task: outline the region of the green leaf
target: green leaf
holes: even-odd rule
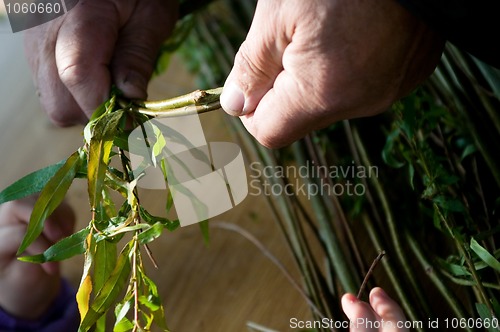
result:
[[[500,271],[500,262],[483,247],[473,238],[471,238],[470,245],[471,250],[475,252],[479,258],[492,268],[498,271]]]
[[[170,231],[174,231],[176,229],[180,226],[180,222],[177,220],[170,220],[166,218],[155,216],[150,214],[147,210],[142,207],[140,207],[139,211],[141,218],[149,224],[153,225],[159,222],[164,225],[165,228]]]
[[[210,242],[209,223],[209,221],[208,220],[204,220],[199,223],[199,225],[203,238],[205,245],[208,246]]]
[[[83,229],[78,232],[71,235],[59,241],[50,247],[43,253],[38,255],[28,256],[19,257],[18,259],[22,261],[34,263],[43,263],[48,262],[61,261],[72,257],[76,255],[83,254],[85,251],[85,244],[86,238],[89,233],[89,227]]]
[[[93,131],[93,135],[90,141],[88,167],[88,189],[90,205],[93,210],[96,206],[97,202],[100,202],[102,195],[102,190],[110,154],[117,129],[118,124],[124,112],[121,110],[103,116],[96,124]]]
[[[451,274],[458,277],[463,276],[471,276],[471,273],[470,273],[468,268],[463,265],[457,264],[441,259],[438,258],[437,260],[443,269],[447,271]],[[476,271],[479,271],[489,266],[486,263],[482,261],[477,261],[479,262],[475,262],[474,267]]]
[[[122,302],[118,303],[115,308],[115,315],[116,319],[115,328],[116,330],[116,326],[120,324],[119,322],[120,322],[124,319],[129,320],[125,318],[127,317],[126,316],[132,306],[133,293],[132,292],[130,288],[129,290]]]
[[[117,258],[116,245],[117,244],[104,240],[97,242],[94,257],[94,280],[96,292],[98,292],[104,285],[107,278],[112,272],[116,265]]]
[[[168,331],[168,326],[167,328],[166,321],[164,311],[158,291],[157,287],[153,280],[146,276],[143,270],[139,268],[140,275],[142,280],[144,284],[147,289],[148,296],[140,298],[141,303],[151,310],[152,314],[153,320],[159,328],[160,327],[164,331]]]
[[[497,331],[499,330],[495,327],[499,327],[494,323],[499,321],[496,318],[494,319],[487,305],[483,303],[476,303],[476,309],[478,313],[484,322],[488,322],[491,323],[489,329],[488,327],[488,331],[493,332]]]
[[[169,189],[167,192],[166,209],[167,215],[171,209],[173,205],[173,196],[171,191]],[[162,171],[165,182],[167,182],[167,173],[168,175],[167,165],[164,158],[162,158],[160,162],[160,167]]]
[[[495,313],[495,316],[498,317],[500,316],[500,304],[496,297],[493,294],[492,297],[490,299],[491,302]]]
[[[459,200],[453,198],[449,198],[440,195],[434,198],[433,201],[434,202],[443,209],[447,211],[457,212],[461,212],[465,211],[465,209],[463,205]]]
[[[94,257],[94,272],[93,276],[95,293],[97,293],[103,288],[105,283],[107,279],[112,273],[117,261],[116,243],[111,242],[109,241],[104,240],[100,241],[97,241],[96,246]],[[96,322],[96,330],[106,331],[106,315],[104,315]]]
[[[113,329],[113,332],[125,332],[130,331],[132,330],[134,326],[132,322],[126,317],[125,317],[120,320],[121,321],[116,322],[116,323]]]
[[[119,255],[116,266],[102,288],[97,294],[87,313],[83,319],[79,328],[79,331],[88,331],[97,321],[111,306],[123,289],[126,284],[131,268],[129,258],[129,256],[133,243],[129,242]]]
[[[401,168],[405,163],[397,160],[394,155],[395,153],[395,147],[394,147],[400,134],[400,130],[396,129],[387,136],[385,145],[382,151],[382,157],[385,163],[390,166],[394,168]]]
[[[123,131],[116,134],[114,139],[113,144],[118,147],[125,151],[129,151],[128,138],[130,131]]]
[[[417,118],[416,110],[417,108],[415,104],[414,95],[404,99],[403,102],[404,108],[401,113],[402,113],[403,120],[401,126],[405,134],[411,141],[417,128],[417,122],[416,118]]]
[[[160,307],[161,306],[154,302],[156,301],[152,301],[152,298],[149,296],[141,295],[138,299],[139,303],[147,308],[152,312],[153,312],[159,309]]]
[[[164,227],[163,223],[159,222],[157,222],[149,228],[140,233],[139,232],[138,239],[139,243],[144,244],[146,244],[152,242],[152,241],[160,236],[164,228]]]
[[[461,265],[450,263],[444,260],[440,259],[438,261],[443,269],[447,271],[453,275],[454,276],[470,276],[471,274],[466,267],[465,267]]]
[[[414,179],[415,169],[413,165],[414,164],[408,163],[409,179],[410,185],[413,190],[415,189],[414,186]]]
[[[113,97],[99,105],[97,108],[93,113],[90,118],[89,121],[85,127],[83,132],[84,134],[84,138],[87,143],[91,143],[90,142],[92,136],[92,132],[96,124],[100,118],[101,118],[111,110],[111,107],[114,107],[115,99],[114,95]]]
[[[66,161],[63,165],[46,184],[34,206],[27,229],[25,236],[17,253],[18,255],[24,252],[27,248],[42,232],[44,223],[48,216],[57,208],[64,198],[66,193],[75,177],[76,173],[79,168],[82,158],[80,151],[75,151]]]
[[[461,160],[465,159],[468,156],[477,151],[477,149],[475,145],[471,144],[469,144],[463,151],[461,156]]]
[[[433,223],[434,225],[437,229],[442,231],[442,220],[439,213],[439,208],[436,206],[434,206],[433,213]]]
[[[39,192],[45,187],[48,182],[63,165],[65,163],[65,159],[56,164],[52,165],[46,167],[31,173],[25,176],[19,180],[15,182],[3,190],[0,194],[0,204],[2,204],[9,201],[16,200],[26,197]]]
[[[166,145],[166,142],[162,132],[161,131],[158,127],[153,124],[152,124],[156,140],[153,146],[152,151],[152,157],[151,155],[152,162],[154,167],[157,167],[157,157],[161,155],[163,150]]]

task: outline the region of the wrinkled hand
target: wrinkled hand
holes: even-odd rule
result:
[[[78,123],[85,123],[97,106],[108,98],[110,86],[113,82],[129,98],[145,99],[147,84],[152,73],[160,45],[171,32],[177,16],[177,0],[150,0],[146,1],[134,0],[80,0],[76,6],[63,16],[48,23],[29,30],[26,36],[26,51],[43,108],[55,124],[62,125],[70,125]]]
[[[0,307],[12,315],[26,319],[36,319],[46,311],[57,295],[60,289],[60,281],[59,264],[55,263],[36,264],[18,261],[16,257],[16,253],[24,236],[34,203],[34,198],[6,203],[0,206]],[[72,209],[63,202],[46,221],[42,235],[28,248],[24,254],[29,255],[39,254],[62,238],[71,235],[75,221],[75,216]]]
[[[249,132],[262,144],[269,147],[280,147],[295,141],[313,130],[325,127],[339,120],[372,115],[382,112],[393,102],[408,93],[432,72],[440,57],[444,41],[402,7],[394,0],[367,1],[359,0],[260,0],[258,4],[250,31],[236,56],[234,66],[226,81],[221,99],[222,107],[230,114],[239,116]]]
[[[360,301],[352,294],[345,294],[342,298],[342,307],[344,312],[352,324],[350,330],[352,332],[398,332],[409,331],[405,328],[398,328],[398,323],[402,324],[407,321],[402,311],[397,303],[392,300],[381,288],[375,287],[370,293],[369,298],[370,304]],[[369,328],[374,326],[381,326],[381,328]]]

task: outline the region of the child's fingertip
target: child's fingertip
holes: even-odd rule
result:
[[[346,302],[350,303],[354,303],[359,302],[359,300],[355,295],[350,293],[345,293],[342,298],[342,302],[346,301]]]

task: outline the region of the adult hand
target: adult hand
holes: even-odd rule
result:
[[[268,147],[280,147],[297,140],[313,130],[323,128],[334,122],[344,119],[373,115],[383,111],[393,102],[408,93],[432,72],[438,61],[445,41],[393,0],[368,1],[364,0],[262,0],[258,2],[252,25],[246,39],[237,53],[234,66],[226,81],[221,98],[222,107],[230,114],[239,116],[249,132],[262,144]]]
[[[349,319],[351,323],[350,332],[369,332],[373,331],[384,332],[398,332],[409,331],[405,328],[398,328],[398,324],[404,323],[406,320],[401,308],[380,288],[376,287],[370,293],[369,298],[370,304],[360,301],[352,294],[345,294],[341,300],[343,311]],[[378,326],[381,328],[376,328]]]
[[[26,51],[43,108],[55,124],[62,125],[70,125],[86,121],[98,105],[108,98],[111,84],[114,83],[128,98],[146,99],[146,88],[154,67],[159,47],[172,30],[177,16],[177,0],[151,0],[147,1],[133,0],[120,1],[116,0],[80,0],[75,7],[63,16],[50,22],[29,30],[26,36]]]
[[[60,281],[59,264],[53,262],[40,265],[32,263],[22,262],[16,258],[16,253],[24,236],[34,203],[33,198],[6,203],[0,206],[0,307],[13,316],[25,319],[36,319],[44,313],[55,299],[60,289]],[[74,211],[64,202],[53,213],[46,221],[42,235],[28,248],[24,254],[29,255],[39,254],[62,238],[71,234],[75,221]]]

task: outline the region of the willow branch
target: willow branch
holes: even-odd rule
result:
[[[210,104],[214,102],[219,101],[220,96],[222,92],[222,87],[206,90],[197,90],[193,92],[180,96],[164,100],[154,101],[144,101],[140,106],[147,109],[160,111],[161,110],[166,110],[177,109],[189,106],[197,105],[201,106],[202,105]]]
[[[357,298],[360,299],[366,288],[368,281],[373,273],[374,270],[377,265],[383,257],[385,255],[385,251],[383,249],[374,260],[371,265],[364,279],[357,295]]]
[[[179,108],[168,109],[162,110],[156,110],[144,108],[139,108],[135,110],[142,114],[150,116],[157,118],[161,118],[176,117],[196,114],[200,114],[221,109],[219,100],[214,102],[202,105],[192,105],[186,106]]]

